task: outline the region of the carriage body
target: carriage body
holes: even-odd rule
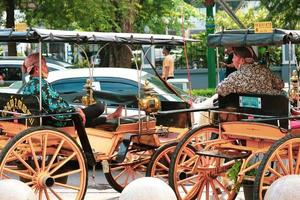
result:
[[[170,184],[176,193],[178,199],[235,199],[240,188],[245,183],[251,183],[253,186],[253,199],[263,199],[266,192],[272,183],[276,180],[284,176],[295,174],[299,174],[300,137],[299,116],[291,113],[291,104],[290,100],[287,96],[281,95],[235,94],[231,94],[224,97],[219,97],[218,107],[208,111],[214,116],[211,124],[199,127],[184,136],[175,149],[171,163],[169,176]],[[215,47],[220,47],[257,46],[280,45],[285,44],[300,43],[300,35],[299,31],[287,31],[274,29],[272,33],[267,33],[257,34],[250,30],[235,30],[225,31],[210,35],[208,39],[208,45]],[[203,140],[203,135],[208,135],[211,140]],[[193,149],[192,154],[188,149]]]

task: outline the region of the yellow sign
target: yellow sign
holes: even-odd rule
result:
[[[27,24],[25,23],[17,23],[15,26],[15,30],[19,32],[22,32],[27,30]]]
[[[272,27],[272,22],[255,22],[254,25],[254,32],[257,33],[271,33],[273,32]]]

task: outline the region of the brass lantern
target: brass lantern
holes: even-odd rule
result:
[[[145,111],[147,115],[151,113],[155,113],[156,112],[160,109],[161,105],[160,101],[153,90],[154,89],[149,86],[149,82],[147,81],[145,81],[144,91],[145,97],[140,99],[139,100],[139,108],[144,111]]]

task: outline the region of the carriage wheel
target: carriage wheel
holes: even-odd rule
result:
[[[300,174],[300,135],[289,134],[274,143],[266,153],[263,158],[258,168],[256,178],[254,184],[254,188],[253,195],[254,199],[258,199],[262,200],[265,193],[268,189],[271,184],[276,180],[281,177],[294,174]]]
[[[195,187],[198,187],[202,184],[199,183],[203,182],[205,183],[207,182],[201,179],[201,175],[195,168],[197,165],[198,156],[195,152],[201,150],[205,147],[203,143],[204,142],[213,138],[211,137],[216,137],[219,132],[218,128],[210,126],[203,126],[192,130],[186,134],[178,144],[174,152],[171,160],[169,176],[170,185],[176,193],[178,199],[192,199],[196,197],[197,191],[195,191]],[[192,148],[194,149],[194,153],[192,154],[187,150]],[[202,188],[197,188],[199,192],[199,190]]]
[[[152,157],[148,165],[147,170],[146,176],[149,176],[161,179],[162,180],[169,184],[169,173],[171,158],[174,151],[178,142],[171,142],[173,143],[169,143],[162,146],[158,149],[157,150]],[[190,157],[195,152],[191,149],[187,149],[186,153],[188,153]]]
[[[19,179],[31,187],[39,200],[45,199],[49,200],[56,199],[63,199],[61,192],[66,190],[70,194],[72,199],[80,200],[84,198],[87,187],[87,168],[86,159],[79,145],[67,134],[54,128],[42,126],[30,128],[20,133],[10,140],[3,150],[0,155],[0,179],[10,178],[13,179]],[[69,180],[65,183],[62,183],[59,179],[69,176]]]
[[[153,150],[138,151],[133,149],[127,152],[125,160],[121,163],[118,163],[113,160],[115,159],[109,160],[109,172],[105,174],[106,179],[112,188],[119,192],[123,192],[122,191],[129,183],[138,178],[145,177],[146,172],[148,163],[149,163],[150,159],[153,154]]]

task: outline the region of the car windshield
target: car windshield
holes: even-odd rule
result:
[[[179,100],[180,98],[175,95],[160,79],[155,76],[151,74],[148,73],[142,77],[142,80],[147,80],[152,84],[159,88],[163,91],[169,95],[171,95],[175,98]],[[189,101],[190,97],[189,97],[188,93],[187,93],[181,89],[177,87],[172,85],[172,88],[183,98],[187,101]]]
[[[138,90],[138,83],[132,80],[120,77],[95,76],[93,84],[94,84],[94,90],[101,90],[114,92],[120,94],[137,94]],[[177,101],[181,102],[183,97],[187,102],[189,99],[188,94],[179,88],[173,87],[176,91],[182,98],[179,97],[162,83],[160,79],[153,75],[148,73],[147,73],[141,78],[144,85],[145,80],[149,80],[149,86],[153,88],[157,92],[159,96],[162,101],[166,100],[169,101]],[[64,94],[71,93],[75,93],[79,91],[83,91],[86,80],[89,77],[79,77],[75,78],[71,78],[58,80],[51,83],[54,89],[58,91],[59,93]]]

